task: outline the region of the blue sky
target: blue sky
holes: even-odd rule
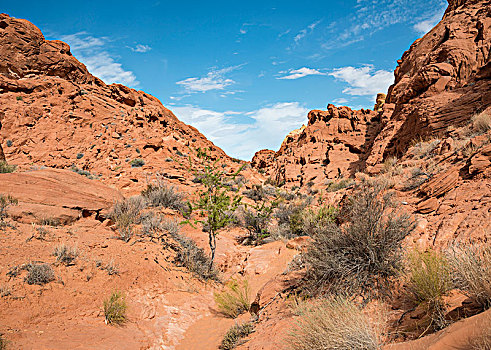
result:
[[[392,81],[396,61],[415,39],[422,36],[441,19],[446,5],[443,0],[435,0],[267,1],[144,1],[26,1],[3,3],[0,11],[15,17],[28,19],[40,28],[48,39],[59,39],[69,43],[73,54],[88,67],[91,72],[108,83],[118,82],[147,92],[157,97],[183,121],[196,127],[231,156],[249,160],[256,150],[264,148],[277,149],[288,132],[306,123],[306,115],[310,109],[324,109],[328,103],[356,108],[372,108],[376,92],[385,92]]]

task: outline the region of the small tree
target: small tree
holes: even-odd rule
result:
[[[233,221],[235,210],[239,207],[242,198],[238,193],[234,193],[229,190],[231,186],[227,180],[234,179],[243,170],[244,166],[241,166],[234,174],[227,174],[220,165],[218,167],[218,159],[214,161],[205,151],[198,147],[197,152],[197,157],[203,170],[199,170],[194,166],[190,156],[190,170],[200,181],[204,185],[204,189],[197,191],[198,199],[189,204],[191,210],[198,210],[201,216],[206,218],[201,220],[195,219],[195,223],[199,223],[203,224],[208,233],[209,246],[211,251],[210,264],[209,269],[212,269],[215,256],[216,246],[216,236],[219,230],[223,228]]]

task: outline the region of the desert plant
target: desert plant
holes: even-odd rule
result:
[[[76,246],[72,247],[69,246],[65,244],[60,244],[54,249],[53,254],[57,259],[57,261],[67,265],[73,264],[73,262],[78,256],[78,250]]]
[[[105,319],[105,323],[107,324],[122,325],[127,319],[126,313],[127,311],[127,307],[125,295],[119,291],[114,291],[108,299],[104,300],[103,306]]]
[[[86,177],[90,179],[94,179],[98,177],[92,174],[88,171],[83,169],[81,169],[74,165],[73,164],[70,168],[70,170],[78,174]]]
[[[28,273],[24,280],[30,285],[36,284],[37,285],[43,285],[52,281],[56,278],[52,267],[48,264],[38,264],[30,263],[27,266]]]
[[[372,293],[387,291],[386,285],[389,280],[397,274],[402,259],[401,252],[401,241],[414,229],[414,224],[408,215],[399,213],[394,211],[394,204],[389,193],[384,192],[380,185],[362,182],[350,199],[344,214],[345,224],[341,227],[332,222],[316,228],[313,233],[314,243],[310,245],[308,251],[302,254],[302,259],[307,269],[305,277],[306,289],[313,293],[323,292],[327,289],[338,292],[359,292],[367,297]]]
[[[248,322],[241,324],[235,324],[228,330],[223,339],[220,346],[220,349],[225,350],[230,350],[241,344],[242,344],[242,339],[250,334],[254,331],[254,327],[252,323]]]
[[[424,252],[420,252],[416,250],[409,255],[408,262],[408,275],[409,291],[411,292],[415,302],[421,304],[425,307],[427,314],[430,318],[430,323],[427,328],[441,329],[448,324],[444,318],[444,312],[445,306],[443,298],[449,291],[452,287],[450,270],[449,265],[445,257],[436,251],[430,250]]]
[[[175,235],[179,234],[180,228],[180,226],[177,220],[173,219],[166,218],[162,220],[161,224],[161,228],[165,231],[167,231],[170,235],[174,237]]]
[[[133,159],[130,163],[131,167],[135,168],[137,167],[141,167],[145,164],[144,160],[140,158],[135,158],[137,159]],[[137,148],[137,153],[139,153],[139,151]]]
[[[140,196],[134,196],[121,201],[116,202],[109,216],[115,223],[117,228],[120,235],[120,238],[126,242],[130,240],[133,235],[133,225],[139,223],[141,220],[141,210],[145,208],[146,204],[144,199]]]
[[[485,133],[490,130],[491,130],[491,114],[489,114],[485,112],[481,112],[481,113],[474,115],[471,120],[473,128],[478,132],[481,133]]]
[[[491,247],[489,246],[475,244],[465,247],[459,247],[457,246],[450,248],[446,255],[449,262],[456,287],[460,289],[470,297],[472,298],[485,308],[491,307]]]
[[[311,236],[320,228],[335,222],[339,209],[331,205],[322,205],[317,208],[308,208],[304,209],[302,217],[302,230],[303,234]]]
[[[332,350],[375,350],[380,349],[379,342],[379,332],[377,327],[372,326],[370,320],[357,305],[345,298],[341,297],[325,299],[305,311],[301,317],[297,320],[295,325],[288,335],[287,342],[291,349],[296,350],[311,350],[315,349]]]
[[[16,167],[15,165],[10,165],[5,161],[4,160],[0,160],[0,173],[11,173],[15,171]]]
[[[206,151],[198,148],[197,153],[197,157],[201,162],[202,170],[198,170],[193,165],[190,158],[190,169],[196,176],[199,175],[203,178],[201,182],[206,188],[198,191],[198,199],[190,205],[190,210],[198,210],[202,217],[206,217],[206,219],[195,219],[194,222],[203,224],[207,229],[209,246],[211,251],[209,270],[213,269],[216,247],[216,237],[219,230],[225,227],[234,220],[234,212],[239,207],[242,197],[237,194],[230,194],[230,187],[226,184],[227,180],[234,179],[243,170],[244,164],[234,173],[230,175],[217,165],[218,160],[213,161]]]
[[[245,280],[239,281],[232,278],[225,286],[224,291],[214,294],[215,301],[217,305],[220,312],[229,317],[234,318],[244,312],[248,311],[250,306],[249,297],[249,290],[248,281],[244,279]]]
[[[177,265],[186,267],[191,272],[195,274],[199,278],[205,280],[211,279],[216,281],[218,278],[218,272],[213,268],[210,269],[210,260],[203,249],[197,246],[193,240],[176,233],[172,236],[178,245],[176,249],[177,252],[175,262]]]
[[[7,284],[4,284],[0,286],[0,297],[5,297],[11,295],[12,290],[11,289]]]
[[[117,264],[115,263],[114,259],[111,259],[106,265],[104,268],[110,276],[113,275],[119,275],[119,268]]]
[[[353,186],[354,184],[354,180],[352,179],[348,179],[342,178],[332,182],[328,184],[327,191],[330,192],[335,192],[341,189],[347,188]]]
[[[269,236],[268,226],[270,222],[273,212],[274,208],[276,208],[278,204],[276,201],[264,201],[251,207],[247,206],[242,207],[241,214],[240,213],[241,221],[241,225],[247,229],[249,233],[249,239],[255,244],[261,244],[265,238]]]
[[[298,198],[296,200],[290,203],[280,203],[274,215],[278,221],[278,226],[287,229],[283,232],[280,234],[286,238],[288,238],[303,235],[303,215],[305,208],[309,205],[309,201]]]
[[[9,342],[5,339],[4,340],[3,334],[0,334],[0,350],[7,350],[9,346]]]
[[[18,204],[18,200],[9,195],[6,195],[0,194],[0,226],[3,226],[4,222],[4,220],[7,216],[7,208],[12,205],[16,205]]]
[[[154,184],[149,184],[146,189],[142,192],[142,196],[146,199],[149,206],[154,207],[164,207],[172,209],[177,210],[184,214],[187,211],[188,207],[184,200],[184,195],[176,190],[174,186],[167,186],[159,177]]]

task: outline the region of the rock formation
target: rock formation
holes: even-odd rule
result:
[[[79,169],[97,176],[101,179],[122,189],[142,188],[148,174],[161,172],[171,181],[183,181],[190,176],[185,168],[188,164],[187,155],[192,153],[192,148],[210,148],[212,155],[231,163],[231,159],[219,148],[214,145],[194,128],[181,122],[154,97],[142,91],[137,91],[119,84],[106,85],[103,81],[90,74],[85,66],[72,56],[69,45],[60,41],[47,41],[39,29],[30,22],[0,14],[0,136],[3,144],[8,143],[11,147],[3,147],[7,160],[23,169],[34,163],[38,166]],[[139,164],[131,163],[134,159],[143,159],[143,167]]]

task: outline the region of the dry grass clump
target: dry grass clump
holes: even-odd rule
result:
[[[2,334],[0,334],[0,350],[7,350],[8,348],[9,342],[5,339],[4,339]]]
[[[6,195],[0,194],[0,226],[4,225],[4,220],[7,216],[7,208],[12,205],[16,205],[18,204],[18,200],[9,195]]]
[[[327,191],[330,192],[335,192],[341,189],[347,188],[353,186],[354,184],[354,180],[349,178],[347,179],[341,178],[341,179],[331,182],[327,187]]]
[[[104,309],[105,323],[107,324],[120,325],[124,323],[127,319],[126,313],[127,309],[127,306],[124,294],[118,291],[114,291],[108,299],[104,300],[103,309]]]
[[[427,314],[430,318],[430,323],[427,328],[440,329],[446,326],[447,322],[444,317],[445,306],[443,298],[452,288],[452,283],[450,269],[448,262],[445,257],[434,251],[430,250],[425,252],[414,251],[409,255],[408,266],[409,289],[415,302],[423,305],[426,309]]]
[[[426,158],[430,156],[435,149],[437,148],[441,141],[440,139],[429,139],[431,140],[424,141],[422,140],[416,143],[410,150],[411,153],[415,158],[420,159]]]
[[[246,337],[254,331],[254,327],[252,323],[249,322],[241,324],[235,324],[228,330],[223,339],[220,346],[220,349],[225,350],[229,350],[233,349],[237,346],[243,344],[243,341],[240,341],[245,337]]]
[[[77,248],[76,246],[72,247],[69,246],[65,244],[60,244],[54,249],[53,254],[57,259],[57,261],[62,263],[68,266],[69,265],[73,264],[74,260],[78,257],[79,253]]]
[[[139,223],[141,220],[141,210],[145,208],[146,204],[144,198],[140,196],[134,196],[121,201],[116,202],[109,216],[116,224],[121,239],[127,242],[130,240],[133,235],[133,225]]]
[[[304,211],[310,203],[311,199],[310,198],[304,199],[298,198],[293,201],[289,203],[281,203],[278,207],[274,214],[274,216],[277,220],[278,229],[277,234],[282,237],[286,238],[290,238],[303,235],[303,219]]]
[[[225,286],[224,290],[222,292],[214,294],[215,301],[217,305],[220,312],[225,315],[229,317],[234,318],[244,312],[248,311],[250,306],[249,297],[249,290],[248,281],[244,279],[241,282],[232,278]]]
[[[164,183],[162,179],[158,178],[154,184],[149,184],[146,189],[142,191],[142,195],[146,200],[149,206],[154,207],[163,207],[173,209],[178,211],[184,214],[188,209],[188,205],[184,201],[184,195],[176,190],[175,186],[168,186]]]
[[[469,348],[471,350],[491,350],[491,319],[488,318],[480,327],[484,331],[476,336],[472,336],[470,341]]]
[[[471,122],[474,129],[479,133],[485,133],[490,130],[491,130],[491,114],[489,114],[485,112],[481,112],[481,113],[475,115],[471,118]]]
[[[295,327],[290,331],[287,342],[292,350],[310,350],[314,349],[333,350],[375,350],[380,348],[379,343],[379,333],[377,329],[371,325],[369,318],[363,313],[361,309],[352,302],[345,298],[339,297],[321,301],[319,304],[307,309],[297,321]]]
[[[27,276],[25,277],[25,281],[30,285],[43,285],[52,281],[56,278],[52,267],[48,264],[37,264],[31,263],[26,267],[28,272]]]
[[[11,173],[15,171],[16,167],[15,165],[9,165],[6,161],[2,160],[0,162],[0,173]]]
[[[214,268],[210,269],[210,259],[202,248],[198,247],[193,240],[176,233],[173,237],[177,244],[176,250],[177,254],[175,258],[175,262],[177,265],[186,267],[191,272],[195,274],[199,278],[205,280],[211,279],[216,281],[218,278],[218,273]]]
[[[470,297],[472,298],[485,308],[491,307],[491,247],[489,246],[475,244],[465,247],[453,247],[447,253],[447,258],[449,262],[456,287],[460,289]]]
[[[346,221],[344,225],[339,226],[332,222],[317,228],[313,234],[314,242],[302,256],[302,260],[306,267],[305,284],[306,289],[315,294],[328,290],[337,293],[359,293],[365,295],[378,292],[387,292],[387,282],[398,273],[402,261],[401,248],[401,241],[414,229],[414,223],[407,214],[396,213],[390,194],[384,191],[381,185],[374,184],[370,185],[364,181],[353,194],[343,216]]]

